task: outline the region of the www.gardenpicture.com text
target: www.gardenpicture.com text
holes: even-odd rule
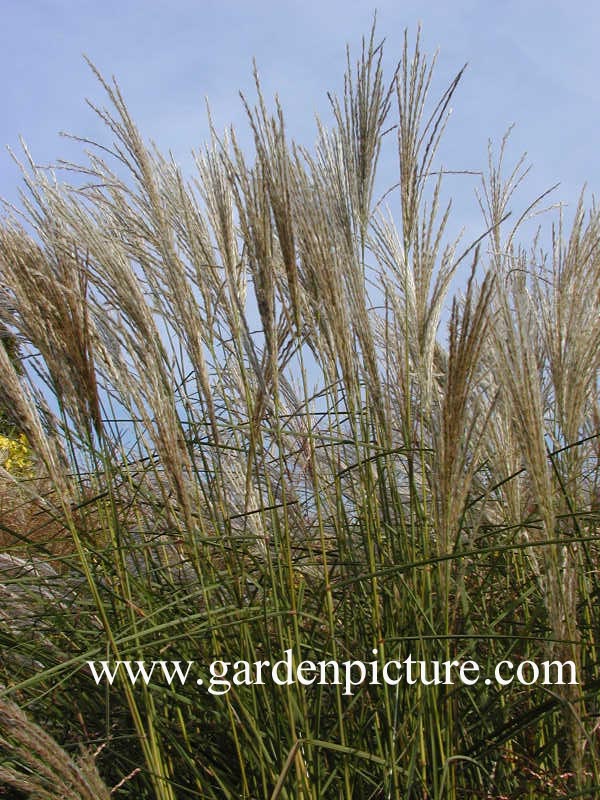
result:
[[[402,660],[390,660],[383,663],[377,659],[369,661],[351,660],[340,662],[333,660],[294,660],[292,649],[284,650],[281,660],[276,661],[260,660],[255,662],[214,660],[205,667],[194,661],[160,660],[86,661],[96,684],[106,682],[111,686],[119,674],[133,685],[174,684],[183,685],[194,682],[214,695],[226,694],[234,686],[264,685],[267,681],[282,686],[298,683],[305,686],[318,685],[322,686],[333,685],[343,686],[343,695],[353,695],[362,684],[377,685],[420,684],[425,686],[461,684],[470,686],[482,681],[487,685],[494,683],[503,688],[515,682],[524,686],[577,684],[576,666],[572,661],[543,661],[539,663],[529,660],[514,662],[508,659],[498,662],[490,675],[484,675],[478,663],[473,660],[422,661],[413,659],[410,654]]]

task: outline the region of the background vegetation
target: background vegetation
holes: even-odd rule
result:
[[[33,460],[27,469],[1,472],[0,637],[0,796],[45,798],[114,796],[137,798],[483,798],[596,797],[600,786],[598,738],[598,600],[600,288],[600,212],[580,204],[567,231],[559,214],[549,233],[523,247],[519,228],[540,201],[509,217],[509,203],[526,170],[522,162],[505,170],[503,141],[481,181],[482,238],[470,245],[451,232],[436,152],[460,73],[439,100],[428,98],[433,63],[407,41],[396,71],[386,78],[373,32],[346,73],[343,97],[332,97],[333,126],[320,125],[313,151],[294,146],[278,102],[270,112],[257,85],[257,104],[245,103],[256,149],[251,160],[240,150],[233,129],[196,155],[196,173],[188,182],[172,161],[144,144],[116,84],[102,80],[111,108],[97,108],[113,141],[90,143],[86,164],[70,166],[73,184],[60,183],[26,157],[24,219],[11,212],[0,227],[0,319],[13,345],[0,348],[0,399],[11,435],[23,434]],[[570,659],[578,665],[579,686],[365,686],[351,698],[341,687],[241,686],[218,698],[193,686],[96,686],[84,663],[87,659],[276,660],[290,647],[296,660],[394,658],[477,660],[486,675],[500,659]],[[398,180],[380,197],[377,167],[382,147],[396,153]],[[464,291],[450,298],[450,283],[461,265],[471,275]]]

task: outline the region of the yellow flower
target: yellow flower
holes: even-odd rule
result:
[[[33,474],[33,465],[30,447],[24,434],[19,434],[16,438],[12,438],[0,435],[0,466],[14,475],[20,477],[31,477]]]

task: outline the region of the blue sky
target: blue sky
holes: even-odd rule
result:
[[[20,134],[40,164],[80,152],[58,135],[61,129],[106,142],[110,141],[84,100],[104,101],[102,90],[81,57],[85,52],[106,76],[115,74],[141,131],[165,150],[170,149],[185,169],[191,169],[190,151],[206,141],[207,131],[204,98],[208,97],[218,128],[231,122],[243,129],[244,117],[237,91],[252,92],[251,61],[255,56],[267,96],[278,91],[287,114],[289,131],[305,143],[312,141],[315,110],[327,120],[326,90],[340,88],[347,41],[357,53],[361,36],[368,33],[375,5],[351,0],[255,0],[248,2],[201,0],[106,0],[3,0],[0,52],[3,110],[0,121],[0,195],[15,202],[21,177],[3,147],[17,148]],[[440,49],[436,85],[441,90],[465,61],[470,65],[453,104],[454,110],[441,156],[446,169],[481,169],[486,163],[488,137],[498,141],[511,123],[516,123],[509,151],[514,159],[526,150],[533,169],[524,193],[529,199],[560,180],[562,186],[554,196],[573,206],[585,181],[592,193],[600,189],[600,160],[596,154],[600,119],[599,53],[600,11],[593,2],[544,0],[425,2],[378,0],[378,35],[385,38],[388,64],[399,58],[404,28],[413,36],[421,21],[425,51]],[[455,228],[473,218],[475,178],[449,178],[448,190],[458,198]]]

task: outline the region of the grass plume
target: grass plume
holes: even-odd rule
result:
[[[27,440],[36,467],[33,476],[0,474],[0,594],[12,613],[0,613],[0,748],[0,775],[8,788],[39,798],[105,796],[140,798],[445,798],[595,797],[600,789],[597,692],[598,604],[600,290],[599,211],[580,204],[569,234],[561,217],[553,224],[549,255],[520,242],[521,226],[536,202],[506,223],[525,171],[522,160],[505,176],[505,138],[480,187],[481,237],[465,246],[457,235],[436,155],[463,69],[437,100],[430,97],[434,62],[408,40],[389,78],[374,28],[353,65],[350,54],[341,98],[330,93],[332,121],[319,121],[313,150],[292,141],[279,99],[271,111],[256,77],[257,101],[243,98],[254,147],[244,151],[234,130],[211,133],[188,180],[175,163],[144,143],[117,85],[96,73],[109,107],[91,106],[108,127],[108,143],[89,142],[84,164],[63,164],[73,183],[59,182],[25,158],[23,221],[9,214],[0,226],[0,332],[16,346],[0,349],[0,411]],[[576,663],[581,685],[574,687],[365,685],[350,699],[340,686],[238,686],[217,698],[193,686],[135,687],[119,678],[111,688],[95,685],[84,661],[166,658],[197,662],[278,660],[288,649],[296,665],[304,660],[476,659],[485,675],[501,660],[568,658]],[[399,181],[377,201],[382,169],[395,157]],[[95,767],[66,755],[78,744],[100,750]],[[467,259],[473,264],[464,291],[452,291],[452,282]]]

